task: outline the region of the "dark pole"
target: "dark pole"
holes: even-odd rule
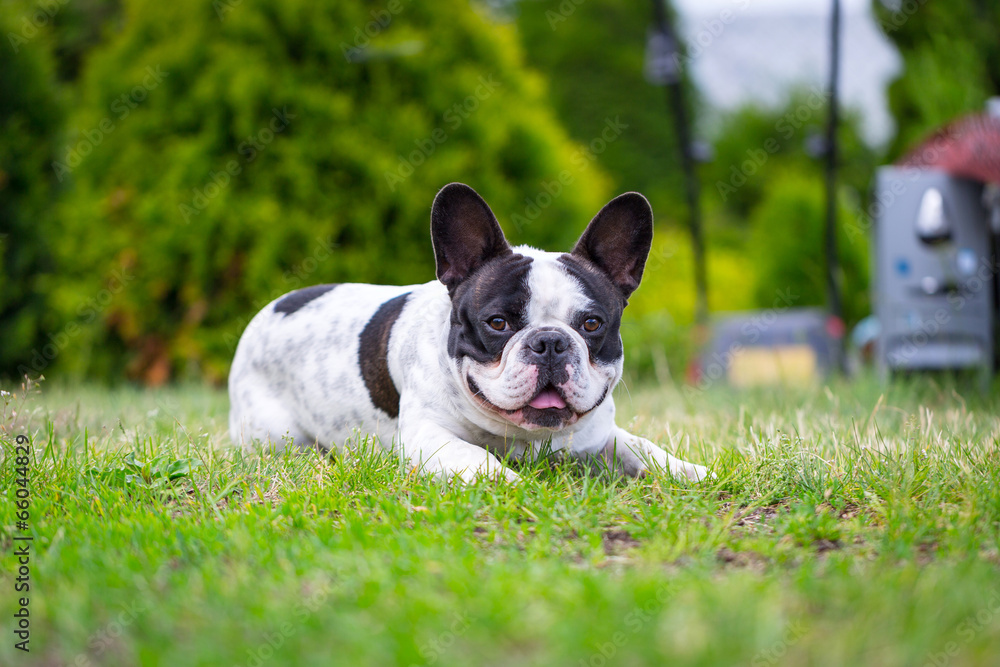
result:
[[[843,321],[842,305],[840,293],[836,226],[836,192],[838,151],[837,146],[840,21],[840,0],[832,0],[829,87],[828,101],[829,107],[826,134],[826,210],[825,233],[826,271],[828,305],[831,316]],[[838,357],[839,370],[843,371],[845,362],[841,337]]]
[[[670,15],[665,9],[663,0],[653,0],[656,28],[664,37],[673,50],[673,62],[677,64],[676,71],[664,77],[668,92],[668,103],[674,119],[676,135],[680,146],[681,164],[685,179],[685,191],[689,215],[689,225],[692,242],[695,274],[696,300],[695,320],[697,324],[706,324],[708,315],[706,267],[700,208],[700,188],[695,168],[691,139],[683,93],[683,82],[680,73],[679,45]]]

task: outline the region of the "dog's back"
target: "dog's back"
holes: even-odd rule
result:
[[[391,286],[360,284],[317,285],[286,294],[266,306],[253,318],[239,341],[229,378],[231,439],[237,444],[250,445],[254,440],[271,441],[280,449],[290,437],[299,445],[340,445],[359,429],[389,441],[393,435],[397,410],[392,409],[393,388],[384,357],[391,325],[411,293],[427,286]]]

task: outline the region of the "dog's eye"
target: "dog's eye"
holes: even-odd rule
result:
[[[603,325],[600,319],[594,317],[586,319],[583,323],[583,327],[585,331],[592,333],[597,331]]]
[[[487,322],[491,328],[497,331],[504,331],[509,329],[508,322],[504,318],[500,317],[492,317]]]

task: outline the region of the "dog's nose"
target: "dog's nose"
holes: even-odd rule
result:
[[[528,336],[525,343],[527,356],[532,363],[552,363],[563,360],[570,347],[571,341],[568,335],[560,331],[543,329],[534,332]]]

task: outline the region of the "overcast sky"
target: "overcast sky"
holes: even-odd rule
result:
[[[694,79],[710,108],[699,129],[710,134],[720,114],[748,103],[779,107],[787,98],[788,91],[794,87],[826,89],[829,66],[829,20],[833,0],[673,0],[681,16],[680,31],[688,45]],[[892,43],[883,35],[872,14],[870,0],[842,0],[841,104],[863,113],[862,134],[871,145],[882,144],[892,136],[893,122],[887,108],[886,87],[899,72],[902,62]]]
[[[804,10],[809,12],[822,11],[829,12],[832,5],[831,0],[674,0],[674,6],[684,12],[701,14],[708,13],[715,13],[727,8],[737,8],[741,11],[755,12]],[[870,4],[870,0],[841,0],[842,10],[847,11],[865,10]]]

